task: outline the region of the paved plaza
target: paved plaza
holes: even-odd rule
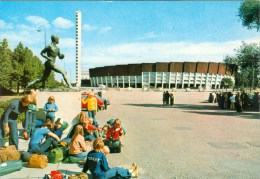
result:
[[[102,126],[108,120],[112,118],[120,118],[127,133],[122,142],[124,146],[121,153],[108,155],[108,160],[111,167],[117,166],[128,167],[134,162],[139,166],[139,178],[142,179],[210,179],[214,178],[219,179],[225,178],[236,179],[260,179],[260,113],[249,111],[240,114],[234,111],[219,109],[216,104],[206,102],[210,92],[175,92],[175,102],[174,106],[162,106],[162,92],[122,91],[104,91],[103,96],[109,98],[111,103],[106,110],[97,112],[97,120]],[[44,174],[48,174],[52,170],[61,170],[65,175],[82,171],[82,166],[75,164],[60,164],[49,164],[47,168],[43,169],[35,169],[27,168],[25,163],[23,170],[1,177],[0,178],[43,178]],[[28,141],[20,140],[21,149],[27,150]]]

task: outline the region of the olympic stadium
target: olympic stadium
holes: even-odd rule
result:
[[[227,66],[223,63],[207,62],[159,62],[155,63],[151,63],[131,64],[110,66],[98,67],[89,69],[90,82],[92,87],[97,87],[100,85],[106,85],[107,87],[111,87],[126,88],[130,87],[135,88],[142,88],[146,87],[151,88],[174,88],[178,89],[193,88],[220,89],[221,83],[222,78],[231,78],[234,82],[234,75],[230,71]]]

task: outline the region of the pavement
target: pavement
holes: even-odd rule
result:
[[[96,116],[98,121],[101,125],[105,124],[108,119],[115,118],[121,118],[123,127],[127,130],[127,135],[123,137],[123,147],[121,153],[111,154],[108,155],[108,160],[110,167],[119,166],[129,168],[133,162],[137,163],[139,170],[139,178],[144,179],[172,179],[176,178],[181,179],[205,179],[212,178],[260,179],[260,112],[247,111],[240,114],[234,111],[228,110],[222,110],[218,108],[216,103],[207,103],[209,92],[174,92],[175,98],[175,102],[174,106],[162,106],[162,92],[120,91],[108,91],[102,95],[110,99],[111,105],[108,106],[108,110],[99,111]],[[49,164],[45,169],[36,169],[28,168],[25,162],[23,169],[0,178],[22,179],[23,178],[43,178],[45,174],[49,174],[51,170],[58,170],[67,175],[77,173],[82,170],[82,166],[77,164]],[[20,150],[27,150],[28,142],[20,138]]]

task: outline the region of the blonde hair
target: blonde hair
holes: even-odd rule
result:
[[[22,97],[20,101],[23,103],[24,102],[28,102],[32,103],[33,100],[32,99],[31,95],[26,95]]]
[[[54,96],[50,96],[48,99],[48,103],[49,102],[53,100],[54,103],[55,101],[55,97]]]
[[[78,116],[78,120],[81,121],[81,117],[84,116],[85,116],[85,119],[87,115],[86,112],[82,111],[81,111]]]
[[[118,117],[113,123],[113,127],[120,126],[121,126],[121,121]]]
[[[71,139],[71,141],[74,141],[77,136],[79,135],[84,136],[84,134],[83,127],[81,125],[77,125],[75,128],[74,134],[73,135]]]
[[[101,138],[98,138],[94,140],[93,145],[93,149],[97,152],[103,152],[104,144],[104,143]]]

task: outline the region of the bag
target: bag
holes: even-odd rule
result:
[[[68,178],[69,179],[88,179],[88,175],[86,173],[82,172],[79,172],[81,173],[69,175]]]
[[[14,172],[19,170],[23,168],[22,161],[20,160],[11,160],[13,161],[8,161],[0,163],[0,176],[6,175]]]
[[[0,162],[3,162],[13,160],[19,160],[20,158],[20,154],[18,150],[16,149],[15,145],[10,145],[12,146],[5,146],[0,148]]]
[[[64,174],[62,174],[62,172],[57,170],[53,170],[53,172],[52,170],[50,174],[46,174],[44,178],[45,179],[66,179],[66,175]]]
[[[33,153],[27,152],[22,152],[21,155],[21,160],[24,162],[28,162],[32,154]]]
[[[121,151],[121,145],[122,147],[121,142],[120,140],[115,140],[109,139],[106,143],[110,150],[110,153],[120,153]]]
[[[43,168],[47,167],[48,163],[48,159],[46,155],[40,154],[31,154],[33,155],[29,158],[28,167],[31,168]]]
[[[62,161],[64,159],[68,152],[68,148],[66,147],[59,147],[55,148],[50,151],[49,152],[47,158],[48,156],[48,162],[51,163],[58,163]]]

